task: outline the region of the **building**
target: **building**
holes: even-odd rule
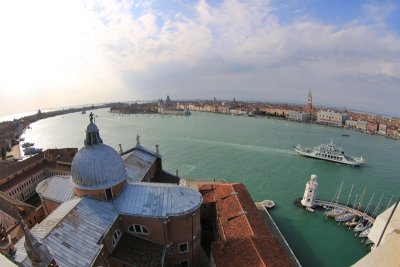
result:
[[[24,201],[36,193],[35,190],[36,185],[43,180],[54,175],[70,175],[70,167],[72,159],[77,151],[77,148],[65,148],[63,149],[49,149],[25,160],[1,165],[0,168],[0,190],[6,194],[19,200]]]
[[[86,130],[85,146],[76,153],[71,166],[71,176],[56,175],[41,182],[37,189],[48,215],[41,223],[36,225],[30,230],[23,225],[25,237],[17,242],[14,262],[21,266],[32,266],[39,263],[43,266],[134,266],[191,266],[200,261],[200,206],[203,198],[200,193],[187,187],[171,183],[143,182],[148,180],[169,181],[179,182],[176,177],[161,170],[161,157],[158,152],[152,152],[142,147],[138,135],[136,147],[121,154],[103,143],[98,130],[91,115],[91,120]]]
[[[309,114],[311,118],[311,116],[313,111],[312,101],[312,97],[311,90],[309,90],[307,101],[306,105],[305,112]]]
[[[368,125],[367,121],[363,121],[359,120],[358,122],[357,120],[357,124],[356,126],[357,130],[363,131],[363,132],[367,131],[367,123]]]
[[[367,124],[367,132],[374,134],[376,134],[378,131],[379,123],[375,121],[368,121]]]
[[[343,126],[348,118],[349,117],[347,114],[334,111],[326,110],[322,110],[317,112],[317,123],[319,123],[334,126]]]
[[[302,122],[310,120],[310,113],[304,112],[295,111],[291,111],[287,113],[287,118],[288,120],[297,121],[302,121]]]
[[[299,266],[296,258],[289,253],[279,241],[272,231],[267,227],[263,217],[255,205],[250,195],[243,184],[207,184],[199,185],[199,190],[203,197],[203,203],[201,209],[201,219],[203,223],[203,234],[207,236],[216,236],[215,240],[211,240],[211,266]]]
[[[386,135],[387,130],[385,129],[387,129],[387,125],[383,123],[380,123],[378,127],[378,134],[381,135]]]
[[[301,204],[305,207],[310,207],[308,208],[314,207],[317,194],[318,185],[317,180],[317,176],[313,174],[312,176],[311,174],[311,179],[306,184],[303,198],[301,200]]]
[[[173,115],[186,115],[184,116],[190,115],[190,112],[188,108],[184,108],[184,109],[179,108],[179,103],[177,103],[173,101],[167,96],[165,103],[161,98],[158,102],[158,111],[160,114]]]
[[[357,121],[353,120],[349,120],[351,119],[347,120],[346,119],[345,126],[348,128],[357,128]]]

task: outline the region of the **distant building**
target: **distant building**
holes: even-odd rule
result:
[[[346,127],[351,128],[357,128],[357,121],[353,120],[349,120],[351,119],[347,120],[346,119],[345,125]]]
[[[287,113],[287,119],[294,121],[302,121],[302,122],[310,120],[310,113],[304,112],[295,111],[291,111]]]
[[[343,126],[348,118],[349,117],[346,113],[342,113],[328,110],[322,110],[317,112],[317,121],[318,123],[330,125],[335,126]]]
[[[379,125],[379,123],[375,121],[368,121],[367,126],[367,132],[374,134],[377,133]]]
[[[161,98],[158,102],[158,111],[160,114],[173,115],[190,115],[190,112],[188,108],[183,108],[185,109],[179,108],[179,103],[177,103],[173,101],[167,96],[165,103]]]
[[[360,120],[358,121],[357,122],[356,129],[357,127],[357,129],[365,132],[366,130],[367,132],[367,122],[365,121]]]
[[[387,125],[383,123],[380,123],[378,129],[378,134],[382,135],[386,135],[387,129]]]

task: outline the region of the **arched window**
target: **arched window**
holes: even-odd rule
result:
[[[112,244],[113,248],[116,246],[122,234],[120,230],[116,230],[113,234],[112,239]]]
[[[149,235],[149,232],[147,228],[142,225],[137,224],[133,224],[128,227],[128,232],[132,233],[145,235]]]

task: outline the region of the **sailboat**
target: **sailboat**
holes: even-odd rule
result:
[[[367,222],[368,221],[363,218],[361,218],[358,225],[355,227],[354,231],[357,232],[363,231],[366,227]],[[375,192],[374,192],[371,197],[371,198],[368,203],[367,206],[364,211],[364,214],[368,212],[370,206],[375,194]]]
[[[356,217],[355,216],[354,214],[350,212],[347,212],[343,214],[335,217],[335,221],[340,222],[346,222]]]
[[[354,218],[356,216],[351,212],[344,212],[344,213],[335,217],[335,221],[339,222],[345,222],[350,220]],[[346,203],[346,206],[347,208],[350,200],[354,185],[352,184],[348,199]]]
[[[335,217],[344,213],[345,211],[345,210],[341,208],[336,207],[330,210],[327,210],[325,213],[326,217]],[[335,205],[336,203],[337,205],[340,196],[343,184],[343,180],[342,182],[339,189],[336,196],[336,193],[332,200],[336,197]]]
[[[354,227],[357,226],[358,222],[356,219],[356,217],[352,217],[354,218],[350,221],[348,221],[344,224],[347,226],[350,228],[350,227]]]
[[[368,235],[370,231],[372,226],[371,225],[367,225],[364,229],[359,235],[359,237],[363,238],[368,236]]]

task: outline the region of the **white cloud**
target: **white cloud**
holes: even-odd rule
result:
[[[11,67],[0,62],[0,70],[12,72],[8,79],[0,79],[0,91],[8,86],[19,88],[30,84],[32,89],[57,87],[64,92],[89,91],[95,101],[106,101],[109,96],[123,100],[158,98],[173,93],[176,98],[210,98],[215,95],[219,97],[291,101],[303,101],[310,86],[315,91],[314,96],[322,104],[353,106],[370,109],[378,91],[387,112],[397,112],[394,101],[400,97],[397,89],[400,78],[400,37],[386,28],[385,17],[395,10],[394,6],[380,6],[364,5],[364,16],[356,18],[342,26],[328,24],[304,17],[292,23],[282,25],[277,14],[268,1],[248,1],[228,0],[217,3],[202,0],[191,6],[183,5],[166,10],[159,7],[159,3],[130,1],[103,1],[65,2],[62,6],[49,1],[40,2],[47,9],[39,10],[37,2],[30,7],[29,12],[19,6],[14,8],[0,23],[15,26],[2,28],[8,41],[0,45],[0,54]],[[22,74],[27,83],[18,84],[18,76]],[[18,72],[22,63],[24,67]]]

